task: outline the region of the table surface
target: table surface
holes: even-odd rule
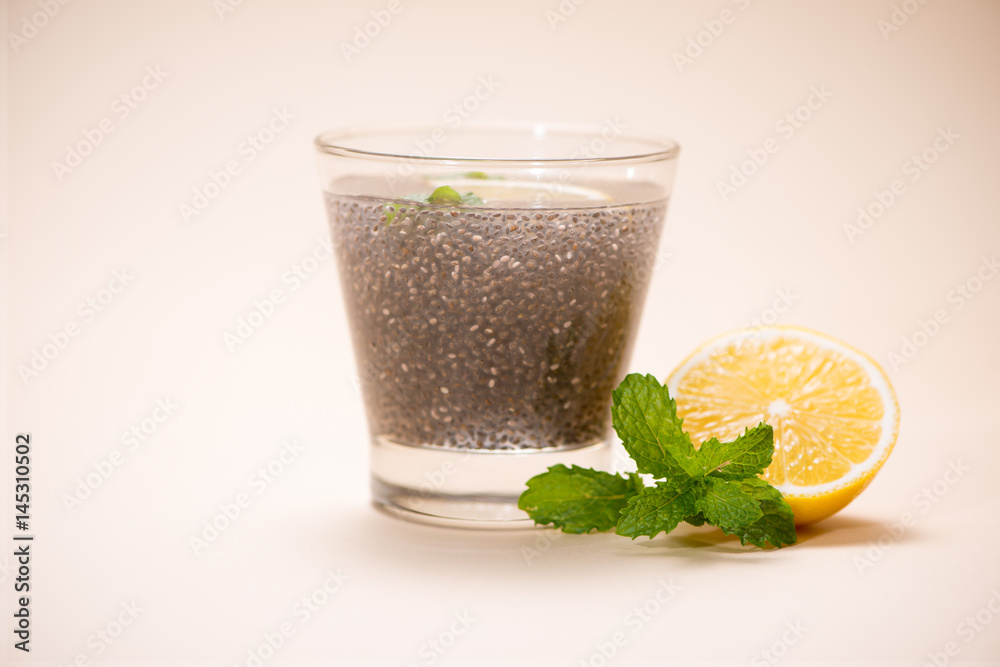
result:
[[[1000,280],[993,280],[1000,238],[996,201],[1000,142],[1000,5],[986,0],[943,3],[838,2],[590,3],[344,3],[210,0],[70,3],[43,20],[35,1],[8,2],[6,79],[7,220],[2,241],[6,356],[4,471],[10,470],[15,433],[32,437],[32,652],[13,650],[9,614],[3,624],[5,658],[31,663],[368,664],[660,664],[666,661],[764,665],[814,662],[996,664],[1000,657],[1000,495],[991,479],[1000,464],[996,419],[1000,385]],[[287,276],[327,240],[311,139],[326,128],[370,122],[444,124],[448,110],[467,104],[483,77],[497,85],[467,113],[473,120],[548,120],[600,125],[616,118],[634,131],[672,135],[683,145],[674,197],[630,369],[663,377],[706,338],[762,319],[817,328],[865,350],[885,367],[899,396],[902,418],[897,448],[871,487],[839,515],[801,532],[799,545],[774,552],[744,547],[713,529],[686,527],[651,540],[534,529],[494,532],[422,526],[385,516],[369,506],[365,423],[336,273],[328,260],[297,283]],[[286,300],[245,342],[230,349],[224,336],[276,289]],[[5,545],[1,576],[8,612],[13,614],[15,559]],[[293,440],[295,455],[269,481],[258,475]],[[3,478],[6,541],[13,527],[12,474]],[[770,140],[777,148],[757,171],[742,164]],[[719,186],[740,169],[754,172],[731,193]],[[226,529],[206,539],[204,524],[229,512]],[[859,208],[879,214],[859,224]]]

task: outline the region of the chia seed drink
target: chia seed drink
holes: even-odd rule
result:
[[[372,495],[376,506],[411,520],[475,527],[521,527],[531,519],[516,506],[527,479],[557,464],[607,469],[610,463],[610,407],[612,390],[625,375],[658,246],[679,149],[669,140],[620,136],[621,123],[614,119],[601,128],[574,129],[540,125],[489,127],[345,130],[319,136],[320,173],[370,436]]]
[[[327,194],[326,200],[370,428],[374,436],[397,444],[467,450],[506,450],[571,449],[602,443],[609,434],[611,391],[624,376],[665,213],[665,201],[552,208],[527,208],[508,201],[502,206],[431,206],[403,200]]]

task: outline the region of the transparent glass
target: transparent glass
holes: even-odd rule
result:
[[[675,173],[678,146],[670,140],[629,137],[611,122],[604,127],[578,128],[537,125],[486,127],[344,130],[319,135],[320,173],[371,438],[372,495],[376,505],[411,519],[476,527],[523,526],[528,518],[516,505],[527,479],[558,463],[605,468],[609,464],[611,391],[625,374],[651,273],[658,261],[657,248]]]

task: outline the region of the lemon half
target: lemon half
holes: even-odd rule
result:
[[[737,332],[714,339],[699,348],[673,372],[666,382],[687,430],[696,444],[714,436],[724,441],[734,439],[747,427],[765,421],[774,427],[774,457],[762,477],[779,489],[795,513],[796,525],[819,521],[842,509],[869,484],[892,450],[898,435],[899,413],[897,398],[884,371],[867,355],[829,336],[801,328],[779,326]]]

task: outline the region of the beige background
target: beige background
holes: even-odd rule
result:
[[[7,213],[3,239],[6,339],[4,531],[12,530],[10,464],[15,433],[31,432],[34,444],[33,662],[63,665],[75,659],[239,664],[286,621],[294,632],[265,665],[335,660],[414,664],[504,661],[599,665],[594,645],[626,636],[611,664],[671,660],[768,664],[760,652],[778,642],[782,660],[920,664],[955,641],[955,662],[1000,660],[1000,618],[968,636],[962,629],[1000,590],[996,412],[1000,395],[1000,279],[989,280],[959,309],[954,290],[1000,252],[996,196],[1000,173],[1000,2],[984,0],[896,2],[916,13],[884,36],[893,1],[574,2],[546,0],[485,3],[408,0],[374,39],[348,62],[340,47],[389,3],[247,0],[220,13],[221,0],[79,0],[62,7],[27,39],[10,41],[41,8],[28,0],[7,2]],[[842,514],[805,533],[800,545],[774,554],[747,549],[711,530],[687,528],[651,541],[533,531],[487,534],[400,524],[368,506],[363,415],[335,272],[327,260],[295,291],[281,278],[326,238],[311,139],[329,127],[373,122],[441,124],[444,112],[473,92],[481,76],[501,84],[473,115],[475,121],[534,120],[598,124],[618,115],[633,131],[672,135],[684,147],[668,226],[631,368],[664,376],[702,340],[764,316],[783,292],[793,304],[775,319],[825,331],[864,349],[886,366],[899,395],[903,419],[897,449],[872,487]],[[276,287],[288,299],[246,343],[231,353],[222,336]],[[209,547],[195,555],[188,538],[242,492],[253,501]],[[780,149],[725,202],[716,184],[772,136]],[[208,207],[185,224],[178,209],[232,159],[241,171]],[[843,229],[896,178],[906,187],[887,212],[851,243]],[[114,129],[73,171],[58,178],[52,165],[106,118]],[[260,495],[248,479],[291,439],[304,449]],[[66,508],[63,497],[117,449],[122,462],[78,507]],[[303,623],[292,607],[338,569],[350,579]],[[276,108],[295,117],[251,162],[239,144],[268,124]],[[23,381],[17,369],[73,323],[80,329],[37,375]],[[915,182],[904,164],[931,145],[941,127],[959,136]],[[132,451],[121,440],[165,399],[180,406]],[[832,95],[787,139],[775,125],[805,102],[815,86]],[[889,362],[939,309],[947,319],[906,364]],[[133,600],[143,610],[109,647],[92,639]],[[674,59],[726,10],[731,21],[683,68]],[[150,66],[164,76],[126,116],[116,100],[141,84]],[[477,619],[441,655],[426,643],[449,633],[455,612]],[[12,557],[1,557],[4,596],[11,602]],[[629,611],[644,604],[659,611],[637,629]],[[5,620],[3,655],[24,661]],[[132,277],[118,294],[101,293],[120,269]],[[666,604],[655,599],[662,578],[680,587]],[[800,639],[781,645],[787,622],[806,628]],[[80,302],[111,299],[90,321]],[[894,535],[888,526],[914,512],[915,524]],[[934,504],[913,498],[937,482]]]

